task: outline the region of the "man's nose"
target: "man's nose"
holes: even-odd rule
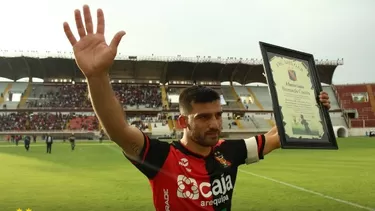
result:
[[[220,123],[221,121],[215,118],[212,118],[209,124],[209,128],[212,129],[219,129],[220,125]]]

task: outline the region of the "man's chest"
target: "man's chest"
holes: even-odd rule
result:
[[[162,189],[164,198],[167,192],[169,198],[173,198],[195,204],[200,207],[217,206],[223,205],[230,202],[235,182],[237,170],[237,167],[223,157],[217,158],[214,155],[207,158],[199,158],[177,154],[174,155],[170,155],[164,164],[162,173],[158,175],[158,179],[153,182],[154,187],[160,190]]]

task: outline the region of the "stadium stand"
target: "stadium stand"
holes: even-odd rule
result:
[[[178,97],[183,89],[192,85],[205,85],[211,87],[220,94],[224,111],[223,122],[223,136],[234,136],[234,134],[266,132],[274,125],[273,112],[273,106],[264,75],[262,61],[251,59],[196,57],[198,58],[168,57],[153,57],[122,56],[117,58],[112,67],[110,73],[115,94],[126,110],[129,122],[137,126],[152,136],[178,137],[181,128],[176,121],[178,117]],[[6,57],[6,63],[4,57],[0,57],[0,77],[11,79],[14,82],[0,82],[1,95],[0,100],[2,134],[14,134],[22,131],[44,133],[51,131],[57,134],[64,134],[72,132],[95,135],[101,130],[100,125],[92,109],[86,84],[83,76],[72,58],[61,56],[57,58]],[[373,85],[348,88],[353,86],[332,86],[332,76],[337,66],[343,63],[340,61],[316,61],[318,73],[322,83],[329,84],[322,87],[331,97],[332,108],[330,113],[332,121],[335,126],[349,127],[358,127],[371,126],[374,118],[375,102],[372,90],[375,89]],[[354,103],[348,93],[365,92],[370,93],[366,103]],[[353,109],[358,111],[358,119],[350,119],[342,109]],[[30,82],[15,82],[22,77],[28,77]],[[31,78],[40,78],[45,82],[33,82]]]
[[[33,86],[31,93],[26,102],[26,108],[65,108],[69,107],[76,108],[91,108],[90,102],[87,89],[87,85],[84,83],[76,83],[76,84],[52,85],[54,84],[47,85],[39,84]],[[114,89],[117,97],[124,106],[133,109],[153,109],[161,107],[161,92],[159,87],[154,85],[153,86],[147,85],[135,85],[113,84]],[[22,108],[25,106],[20,106],[18,107]]]
[[[64,130],[68,122],[72,120],[75,116],[70,113],[66,114],[58,114],[46,112],[47,113],[40,113],[18,112],[16,113],[2,114],[0,117],[0,127],[2,131],[20,131],[49,130]]]
[[[373,87],[375,85],[369,84],[357,84],[355,85],[336,85],[335,87],[338,99],[341,107],[344,111],[345,115],[347,115],[350,119],[350,127],[357,128],[371,127],[375,127],[375,105]]]
[[[244,107],[241,101],[241,100],[233,87],[234,86],[222,86],[222,89],[221,87],[223,98],[224,98],[226,102],[228,107],[234,109],[243,109]]]
[[[30,95],[26,101],[26,104],[19,107],[21,108],[25,106],[28,108],[65,108],[69,107],[74,108],[87,108],[91,107],[91,105],[87,95],[87,88],[86,84],[82,83],[78,83],[76,84],[53,85],[48,85],[40,84],[31,86],[33,87]]]
[[[117,84],[113,84],[113,88],[116,93],[117,98],[120,100],[121,104],[125,106],[125,108],[134,109],[160,109],[162,105],[161,91],[159,85],[133,85]]]
[[[16,109],[18,107],[19,103],[20,102],[17,102],[11,101],[18,96],[24,96],[25,92],[28,87],[28,83],[18,83],[14,82],[12,83],[6,83],[5,87],[3,94],[3,96],[4,100],[2,102],[0,106],[1,106],[4,108],[12,109]]]
[[[335,93],[334,88],[330,87],[332,86],[327,86],[325,85],[321,87],[323,88],[323,90],[328,93],[331,103],[331,109],[334,110],[340,110],[340,108],[339,104],[337,100],[337,97]]]
[[[268,87],[264,86],[253,86],[251,87],[247,87],[247,88],[251,94],[254,101],[257,107],[258,108],[254,110],[272,110],[272,104],[271,97],[269,93]]]

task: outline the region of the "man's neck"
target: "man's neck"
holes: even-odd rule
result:
[[[212,148],[210,147],[205,147],[200,145],[196,143],[190,139],[187,138],[185,134],[180,141],[182,145],[192,152],[193,152],[202,156],[208,156],[210,153]]]

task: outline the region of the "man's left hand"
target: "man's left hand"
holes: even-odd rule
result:
[[[329,98],[328,94],[324,91],[322,91],[321,93],[320,91],[319,99],[322,104],[329,110],[331,107]]]

